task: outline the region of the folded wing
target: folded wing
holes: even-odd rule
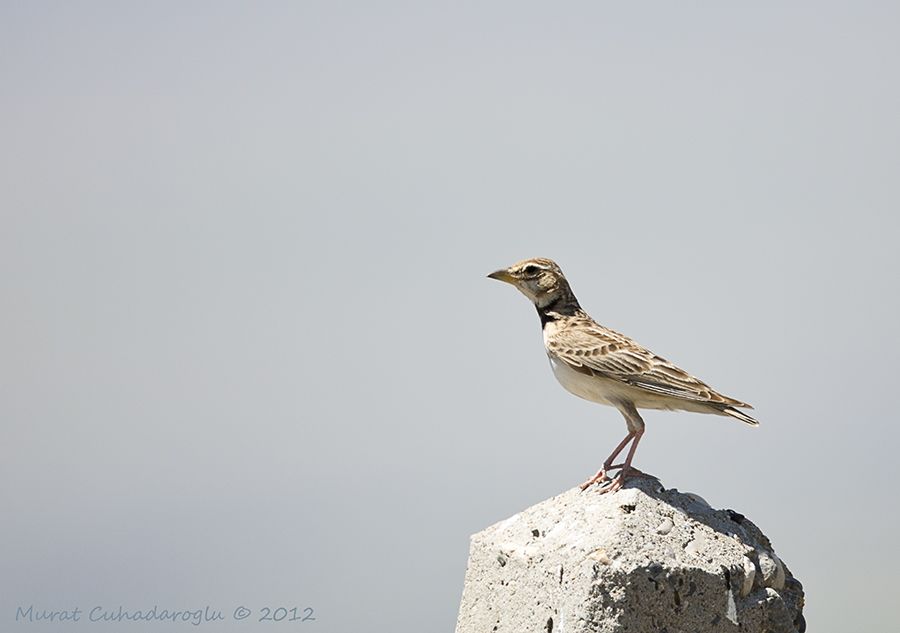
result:
[[[547,343],[547,349],[569,365],[614,379],[649,392],[696,402],[708,403],[716,408],[725,407],[753,408],[744,402],[722,395],[697,378],[661,357],[654,354],[627,337],[593,322],[588,324],[581,322],[578,327],[568,327],[558,330]]]

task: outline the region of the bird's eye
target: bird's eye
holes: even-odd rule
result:
[[[529,275],[536,275],[539,270],[538,266],[532,265],[527,265],[523,270],[524,274]]]

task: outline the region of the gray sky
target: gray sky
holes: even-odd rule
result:
[[[14,631],[15,606],[160,608],[313,607],[317,632],[451,630],[462,588],[469,534],[584,480],[626,432],[619,413],[571,397],[555,383],[542,349],[538,319],[523,297],[483,275],[503,265],[537,254],[558,260],[593,317],[631,336],[728,394],[755,403],[760,429],[712,416],[651,411],[635,465],[757,522],[807,590],[810,631],[891,630],[900,627],[895,602],[897,427],[891,401],[898,364],[898,205],[900,201],[900,10],[889,2],[621,3],[4,3],[0,7],[0,505],[0,628]],[[187,630],[190,626],[157,624],[120,631]],[[249,621],[203,630],[255,630]],[[84,623],[70,630],[113,630]]]

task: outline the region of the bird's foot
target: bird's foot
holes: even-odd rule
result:
[[[581,484],[580,489],[583,491],[592,485],[596,483],[606,484],[612,481],[607,474],[607,469],[604,467],[597,471],[595,475],[587,480]]]
[[[601,483],[599,494],[613,493],[621,489],[624,485],[626,479],[635,478],[640,478],[659,479],[653,475],[646,473],[632,466],[627,466],[623,464],[617,464],[601,470],[592,478],[582,484],[581,489],[583,491],[595,483]],[[607,473],[611,470],[621,469],[614,477],[610,478]]]
[[[608,483],[601,486],[599,493],[600,494],[614,493],[623,487],[625,479],[624,475],[626,471],[623,469],[612,479]]]
[[[652,479],[658,481],[658,478],[652,474],[646,473],[632,466],[616,465],[611,469],[622,468],[613,478],[608,480],[608,483],[604,483],[599,490],[599,494],[613,493],[621,489],[624,485],[626,479],[641,478]]]
[[[599,493],[601,494],[614,493],[622,488],[624,485],[626,478],[637,477],[653,477],[644,473],[633,467],[622,464],[611,467],[614,468],[621,468],[619,472],[607,483],[601,486]]]

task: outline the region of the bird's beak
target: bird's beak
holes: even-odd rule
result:
[[[516,283],[515,282],[515,278],[509,273],[507,269],[501,269],[490,274],[486,277],[512,284]]]

